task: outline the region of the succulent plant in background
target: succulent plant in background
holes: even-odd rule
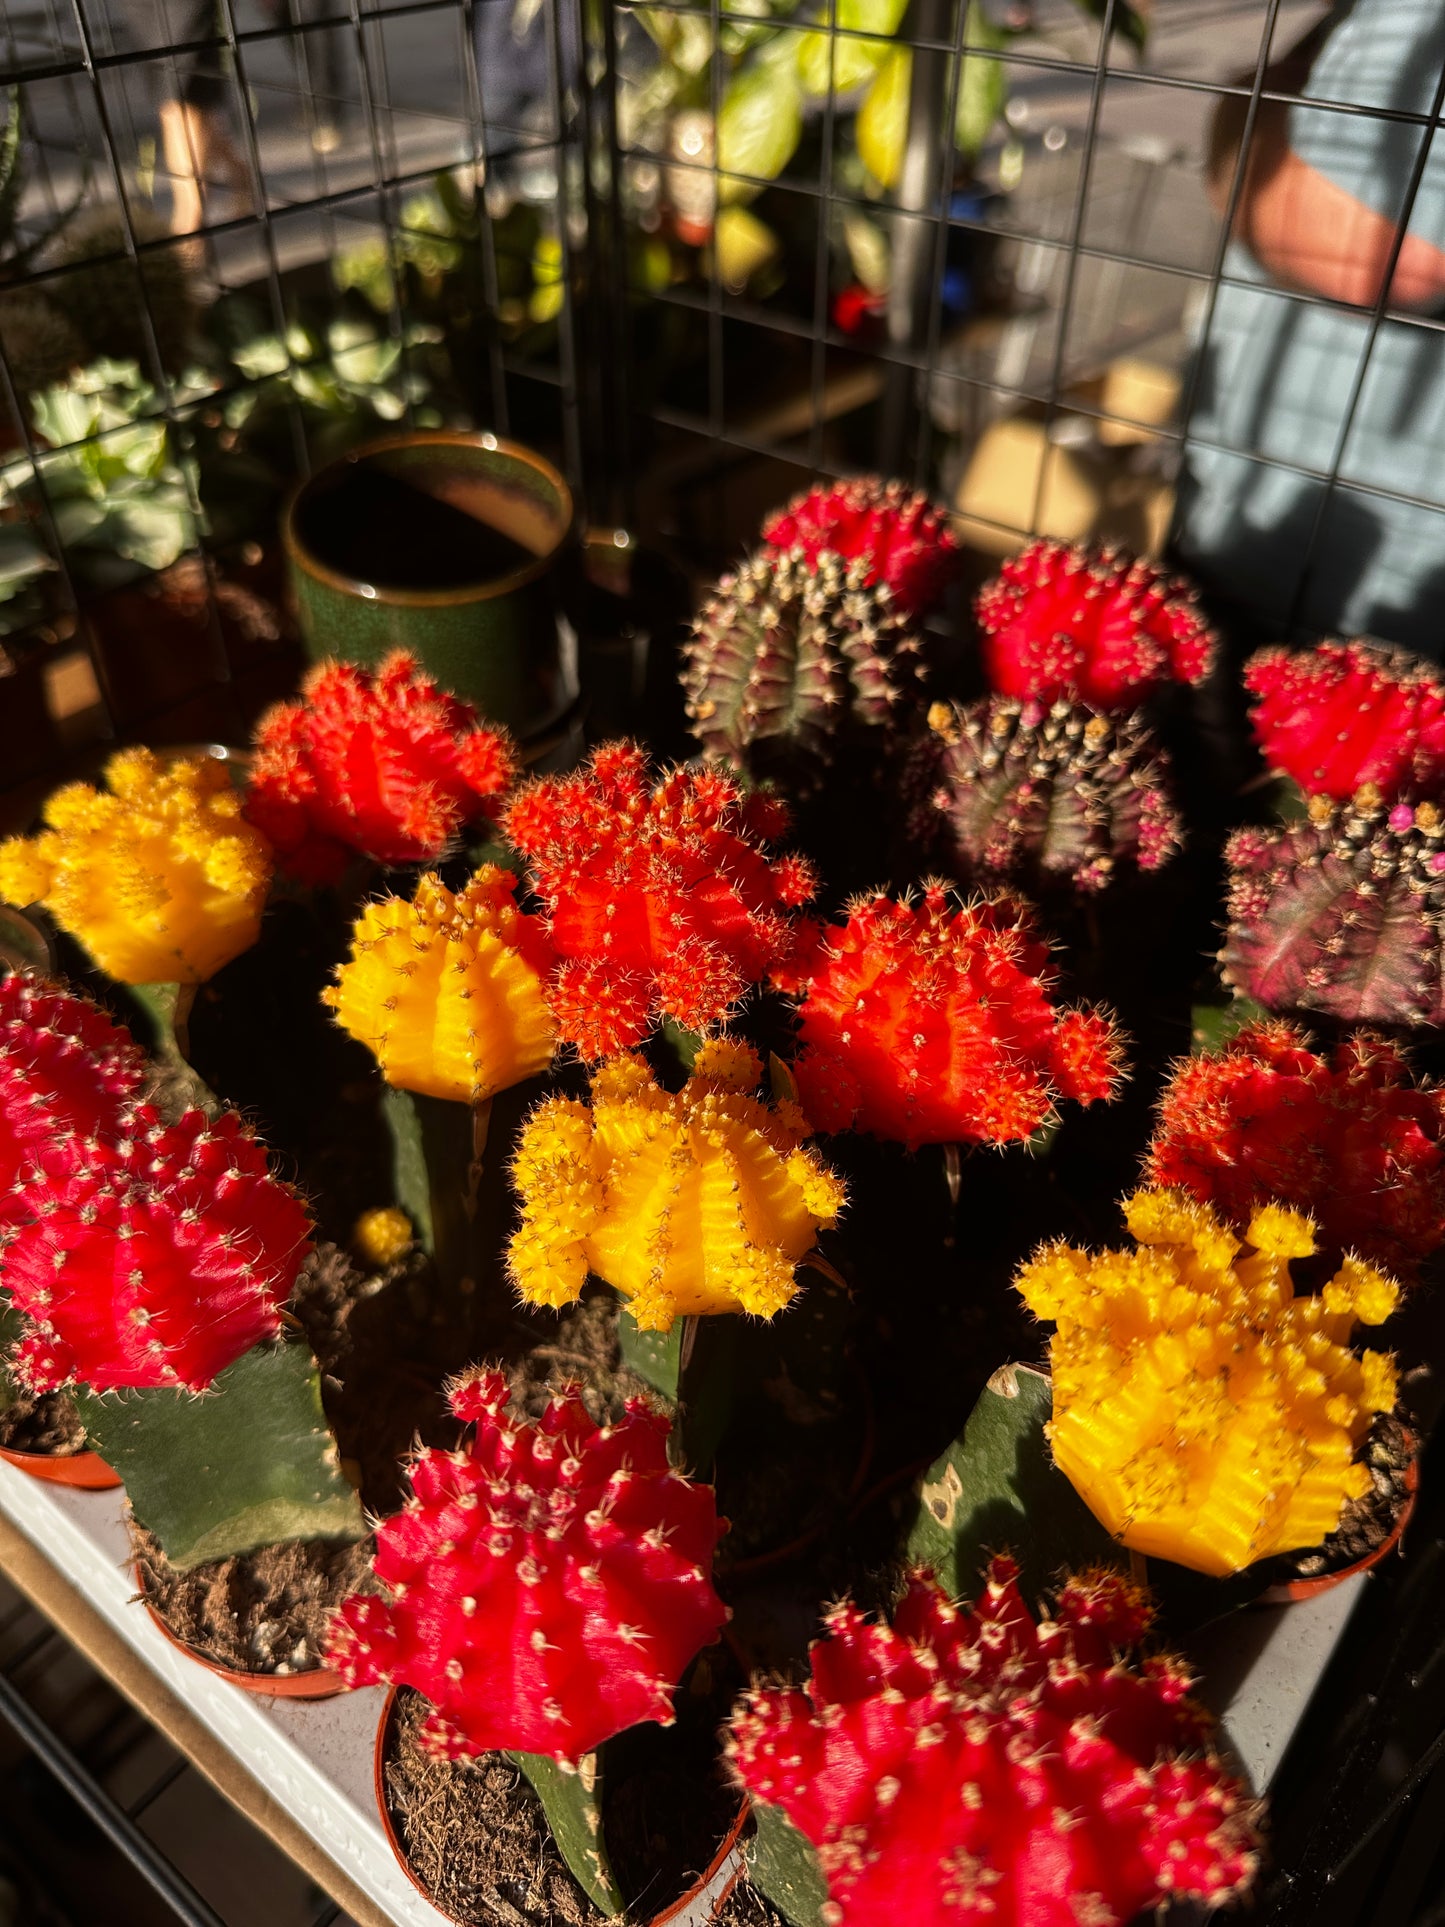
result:
[[[1295,1295],[1288,1264],[1317,1250],[1315,1226],[1305,1215],[1272,1205],[1258,1209],[1238,1236],[1213,1211],[1179,1191],[1139,1191],[1124,1207],[1135,1248],[1095,1254],[1062,1244],[1043,1248],[1019,1271],[1016,1287],[1035,1316],[1057,1324],[1050,1346],[1054,1415],[1049,1434],[1055,1460],[1101,1523],[1122,1545],[1202,1572],[1224,1577],[1270,1555],[1315,1547],[1337,1528],[1345,1504],[1370,1490],[1369,1469],[1355,1457],[1377,1415],[1395,1407],[1396,1373],[1388,1355],[1349,1350],[1355,1324],[1379,1325],[1396,1309],[1395,1282],[1351,1255],[1317,1295]]]
[[[1221,1051],[1189,1057],[1179,1064],[1158,1101],[1156,1129],[1143,1166],[1147,1184],[1188,1192],[1242,1235],[1257,1209],[1273,1201],[1311,1216],[1324,1250],[1337,1255],[1348,1250],[1405,1282],[1445,1240],[1445,1092],[1414,1080],[1406,1054],[1384,1037],[1360,1031],[1342,1040],[1328,1057],[1310,1049],[1305,1031],[1285,1021],[1248,1025]]]
[[[76,366],[90,358],[87,347],[62,305],[47,296],[43,288],[33,285],[0,290],[0,344],[13,387],[23,404],[27,397],[62,381]]]
[[[555,961],[543,919],[517,909],[513,874],[486,864],[455,895],[432,873],[421,876],[411,900],[393,895],[367,905],[355,923],[350,955],[323,996],[343,1028],[373,1053],[387,1085],[384,1108],[393,1143],[397,1196],[446,1285],[475,1277],[484,1256],[478,1249],[476,1202],[493,1096],[546,1069],[557,1047],[557,1026],[545,992]]]
[[[718,771],[673,768],[654,773],[643,749],[614,742],[600,747],[575,775],[535,779],[516,791],[502,818],[504,834],[529,862],[533,885],[546,906],[550,940],[562,965],[549,993],[559,1035],[590,1061],[642,1042],[664,1016],[695,1032],[723,1022],[744,994],[790,957],[796,937],[787,912],[809,901],[816,887],[811,866],[801,857],[774,854],[768,841],[787,827],[786,810],[767,795],[744,796],[740,786]]]
[[[562,1388],[536,1424],[508,1412],[509,1382],[501,1372],[477,1370],[447,1388],[452,1412],[476,1430],[461,1452],[421,1451],[412,1464],[413,1498],[379,1530],[373,1569],[385,1592],[349,1599],[331,1623],[329,1661],[351,1685],[407,1684],[432,1702],[420,1742],[445,1759],[505,1748],[535,1786],[568,1863],[586,1890],[609,1914],[622,1908],[607,1860],[600,1804],[606,1740],[641,1721],[673,1722],[672,1695],[692,1658],[715,1637],[727,1615],[710,1579],[713,1554],[721,1529],[711,1491],[672,1471],[666,1453],[668,1422],[635,1400],[615,1425],[595,1424],[575,1387]]]
[[[67,223],[52,261],[59,271],[45,283],[48,298],[60,307],[85,344],[85,358],[107,358],[151,369],[151,335],[144,316],[149,313],[162,370],[172,376],[181,374],[192,360],[199,303],[184,241],[173,240],[162,218],[132,201],[128,208],[130,232],[136,244],[140,280],[129,256],[126,215],[114,204],[88,209]]]
[[[907,1146],[997,1144],[1029,1139],[1052,1115],[1059,1098],[1089,1103],[1110,1098],[1122,1077],[1120,1040],[1110,1016],[1095,1007],[1059,1011],[1049,997],[1048,952],[1021,900],[1005,897],[962,903],[941,883],[929,882],[915,900],[880,895],[853,903],[844,924],[813,929],[815,951],[792,968],[787,983],[799,990],[799,1053],[794,1066],[802,1106],[815,1125],[824,1131],[860,1130]]]
[[[1217,640],[1199,613],[1194,594],[1184,583],[1148,563],[1112,549],[1038,540],[1004,563],[997,577],[980,592],[975,604],[985,673],[993,690],[1008,697],[1045,703],[1076,699],[1102,711],[1132,710],[1170,683],[1197,684],[1211,668]]]
[[[35,1393],[72,1389],[90,1439],[125,1480],[135,1518],[181,1569],[285,1539],[359,1539],[365,1531],[357,1500],[340,1475],[309,1350],[272,1342],[282,1333],[282,1311],[310,1245],[310,1220],[295,1193],[271,1174],[264,1149],[234,1112],[210,1119],[193,1110],[169,1126],[147,1105],[101,1114],[95,1136],[75,1132],[74,1066],[69,1089],[25,1146],[26,1164],[9,1204],[0,1283],[24,1324],[11,1369]],[[92,1024],[99,1047],[92,1078],[115,1084],[117,1045]]]
[[[592,1274],[620,1291],[639,1330],[667,1332],[678,1317],[739,1312],[769,1319],[797,1294],[796,1270],[844,1206],[844,1186],[806,1144],[810,1127],[795,1103],[785,1100],[771,1107],[753,1094],[763,1067],[751,1048],[722,1038],[700,1046],[689,1078],[677,1095],[661,1088],[641,1060],[626,1055],[606,1063],[592,1076],[592,1106],[559,1096],[548,1099],[530,1116],[519,1140],[512,1171],[522,1213],[508,1253],[511,1273],[523,1300],[556,1308],[575,1301]]]
[[[1138,1655],[1154,1614],[1145,1594],[1111,1571],[1067,1577],[1049,1617],[1037,1624],[1017,1590],[1013,1562],[997,1556],[973,1607],[958,1606],[923,1572],[913,1573],[888,1625],[844,1602],[828,1614],[806,1687],[758,1686],[733,1713],[727,1753],[759,1817],[753,1879],[767,1893],[780,1853],[797,1863],[801,1834],[829,1896],[817,1915],[831,1927],[976,1927],[997,1921],[1037,1927],[1125,1927],[1143,1912],[1189,1898],[1214,1906],[1246,1890],[1259,1862],[1253,1803],[1213,1750],[1211,1717],[1187,1695],[1193,1682],[1182,1662],[1165,1654]]]
[[[45,545],[28,522],[0,522],[0,637],[20,637],[44,623],[48,607],[43,585],[57,565]],[[5,653],[13,658],[22,645],[13,643]]]
[[[765,520],[761,537],[770,548],[782,552],[801,550],[806,561],[815,568],[823,554],[866,564],[865,585],[884,584],[905,621],[920,621],[940,603],[959,567],[960,549],[947,512],[922,493],[878,477],[862,477],[814,487]]]
[[[466,824],[496,811],[497,800],[516,778],[516,754],[505,730],[481,724],[472,708],[439,688],[409,655],[397,650],[374,673],[347,663],[327,662],[305,677],[299,700],[276,705],[258,722],[245,813],[269,838],[283,867],[306,882],[335,881],[358,852],[386,866],[434,862],[449,850]]]
[[[198,533],[185,461],[177,457],[159,399],[133,362],[99,360],[77,370],[70,378],[29,398],[35,434],[50,447],[32,462],[18,455],[0,469],[0,507],[25,520],[38,517],[41,484],[71,571],[85,586],[105,590],[167,568],[196,543]]]
[[[1269,1012],[1314,1011],[1346,1023],[1421,1027],[1445,1024],[1445,812],[1432,801],[1386,803],[1368,786],[1346,803],[1312,796],[1305,819],[1280,829],[1244,828],[1232,835],[1226,853],[1230,869],[1227,934],[1220,961],[1225,983]]]
[[[1061,886],[1083,896],[1097,894],[1129,868],[1148,874],[1162,868],[1181,846],[1182,826],[1170,800],[1168,762],[1137,713],[1105,714],[1063,699],[1048,705],[993,695],[967,706],[936,704],[928,712],[929,734],[911,746],[902,786],[917,798],[908,818],[909,843],[917,852],[934,852],[960,878],[1009,881],[1033,893]]]
[[[122,1110],[138,1097],[144,1073],[144,1057],[128,1033],[87,998],[22,970],[0,976],[0,1193],[12,1198],[20,1175],[53,1134],[80,1141],[115,1133]]]
[[[1244,686],[1255,698],[1250,720],[1262,754],[1270,767],[1291,777],[1307,793],[1345,801],[1367,785],[1385,803],[1445,788],[1445,687],[1427,665],[1399,651],[1356,641],[1326,642],[1302,653],[1274,647],[1255,654],[1244,667]]]
[[[760,550],[722,579],[700,613],[684,650],[682,679],[694,735],[705,751],[760,779],[775,775],[804,787],[815,786],[834,759],[883,741],[899,720],[899,708],[924,674],[920,644],[870,560],[797,547]]]

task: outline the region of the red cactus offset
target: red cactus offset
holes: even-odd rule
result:
[[[423,1451],[412,1464],[413,1496],[403,1511],[380,1526],[373,1568],[389,1596],[353,1595],[331,1620],[327,1662],[352,1685],[405,1682],[434,1702],[422,1742],[445,1758],[503,1748],[575,1761],[614,1734],[641,1721],[672,1722],[672,1691],[694,1654],[713,1639],[727,1615],[709,1576],[720,1524],[711,1491],[669,1469],[666,1452],[668,1421],[635,1400],[617,1425],[597,1426],[574,1387],[561,1390],[535,1425],[507,1414],[508,1382],[499,1371],[476,1371],[448,1388],[452,1411],[477,1431],[461,1452]]]
[[[1179,1065],[1159,1100],[1157,1128],[1146,1155],[1145,1182],[1188,1192],[1242,1232],[1259,1207],[1273,1202],[1299,1209],[1315,1221],[1322,1247],[1354,1253],[1396,1278],[1408,1281],[1445,1239],[1445,1091],[1415,1083],[1405,1053],[1384,1038],[1362,1031],[1342,1040],[1329,1058],[1310,1050],[1304,1031],[1287,1022],[1275,1021],[1247,1027],[1221,1052],[1188,1058]]]
[[[1166,1656],[1130,1657],[1153,1619],[1146,1597],[1116,1573],[1100,1572],[1067,1580],[1051,1618],[1036,1624],[1017,1590],[1013,1562],[996,1557],[973,1609],[953,1605],[929,1574],[914,1573],[890,1626],[870,1621],[848,1603],[827,1615],[828,1637],[812,1646],[812,1675],[805,1690],[765,1687],[746,1696],[733,1715],[728,1752],[738,1776],[754,1799],[778,1806],[814,1846],[831,1895],[823,1916],[834,1927],[1123,1927],[1142,1912],[1184,1897],[1217,1904],[1248,1887],[1257,1865],[1257,1838],[1247,1791],[1210,1750],[1210,1717],[1187,1696],[1192,1683],[1181,1662]]]
[[[1327,642],[1303,653],[1272,647],[1253,656],[1244,669],[1245,686],[1257,699],[1250,719],[1263,756],[1271,767],[1289,776],[1306,792],[1345,801],[1368,783],[1386,803],[1439,790],[1445,780],[1445,687],[1427,667],[1405,653],[1357,641]]]
[[[746,990],[785,963],[795,939],[787,911],[810,900],[817,884],[805,859],[772,854],[766,842],[786,824],[786,814],[768,797],[746,798],[735,781],[715,771],[675,767],[653,774],[644,751],[628,742],[603,745],[575,775],[537,779],[519,790],[504,815],[505,833],[530,862],[535,888],[547,906],[551,941],[563,964],[549,994],[560,1035],[591,1060],[640,1043],[664,1014],[692,1031],[722,1023]]]
[[[89,1000],[23,971],[0,978],[0,1194],[9,1200],[25,1167],[55,1138],[91,1138],[116,1129],[126,1105],[138,1095],[144,1073],[144,1055],[126,1032]]]
[[[21,1221],[0,1259],[0,1283],[28,1324],[13,1361],[17,1377],[38,1394],[82,1380],[93,1389],[169,1386],[201,1391],[252,1345],[279,1334],[282,1308],[310,1245],[308,1216],[296,1195],[268,1172],[265,1149],[232,1112],[213,1122],[193,1111],[169,1127],[144,1105],[128,1113],[114,1139],[54,1139],[18,1189],[15,1212]]]
[[[799,548],[813,565],[823,553],[865,561],[869,571],[864,581],[885,583],[899,609],[908,617],[919,620],[940,603],[957,568],[960,550],[948,514],[925,495],[879,477],[862,477],[819,486],[800,494],[763,524],[763,541],[777,551]]]
[[[1074,697],[1099,710],[1132,710],[1170,682],[1198,684],[1210,670],[1217,640],[1198,612],[1194,594],[1184,582],[1117,550],[1038,540],[1007,561],[975,601],[985,672],[994,691],[1016,699],[1050,703]]]
[[[801,1102],[814,1126],[827,1132],[855,1128],[914,1148],[925,1143],[1001,1143],[1027,1139],[1049,1118],[1059,1097],[1089,1103],[1110,1098],[1122,1076],[1120,1040],[1111,1018],[1097,1007],[1060,1011],[1049,998],[1048,953],[1021,901],[1007,896],[961,903],[941,883],[930,882],[917,900],[861,899],[850,906],[846,924],[811,933],[817,946],[799,1012],[801,1051],[795,1067]]]
[[[276,705],[258,724],[246,813],[272,842],[284,867],[306,882],[333,881],[357,852],[389,865],[434,862],[468,822],[491,812],[517,775],[516,753],[506,731],[479,723],[475,711],[434,684],[410,655],[395,651],[374,673],[349,663],[327,662],[306,677],[300,700]]]

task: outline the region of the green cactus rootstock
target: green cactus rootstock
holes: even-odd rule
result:
[[[705,751],[743,769],[756,780],[776,777],[807,789],[815,785],[842,747],[892,731],[904,701],[922,677],[921,644],[882,583],[868,583],[869,564],[823,552],[811,564],[801,549],[757,552],[722,580],[700,614],[684,653],[683,684],[694,734]]]
[[[567,1865],[590,1901],[608,1917],[621,1916],[625,1905],[609,1861],[602,1824],[602,1750],[586,1755],[575,1767],[545,1755],[510,1751],[503,1756],[522,1772],[542,1805],[552,1836]]]
[[[289,1540],[359,1541],[367,1532],[359,1500],[340,1472],[337,1449],[323,1413],[317,1368],[305,1346],[259,1345],[221,1373],[210,1391],[198,1395],[167,1388],[121,1390],[98,1395],[81,1387],[74,1396],[91,1444],[123,1480],[136,1521],[154,1535],[172,1566],[182,1570]]]

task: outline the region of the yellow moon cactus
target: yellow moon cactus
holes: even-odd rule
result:
[[[1054,1409],[1050,1435],[1055,1460],[1105,1527],[1127,1547],[1213,1575],[1225,1576],[1265,1556],[1316,1546],[1338,1525],[1344,1503],[1368,1490],[1369,1472],[1353,1458],[1375,1415],[1394,1408],[1397,1376],[1387,1355],[1348,1350],[1354,1324],[1380,1325],[1396,1307],[1398,1286],[1351,1256],[1317,1296],[1295,1296],[1287,1265],[1315,1251],[1314,1224],[1304,1215],[1272,1205],[1256,1211],[1242,1241],[1218,1217],[1180,1192],[1146,1188],[1126,1202],[1126,1219],[1138,1248],[1094,1254],[1063,1245],[1045,1248],[1022,1268],[1015,1283],[1031,1311],[1058,1326],[1050,1345]]]
[[[0,843],[0,896],[15,904],[42,903],[112,979],[129,984],[201,984],[256,941],[272,871],[271,845],[242,815],[242,801],[218,760],[202,755],[165,759],[145,749],[132,747],[111,757],[104,771],[108,792],[84,783],[69,784],[52,794],[44,809],[45,828],[37,837]]]
[[[785,1101],[771,1107],[752,1093],[762,1072],[759,1057],[747,1046],[722,1038],[701,1045],[688,1081],[677,1095],[660,1087],[640,1059],[626,1055],[605,1062],[591,1079],[592,1106],[557,1096],[535,1110],[521,1135],[512,1172],[523,1212],[509,1252],[513,1280],[526,1301],[558,1308],[577,1299],[591,1271],[624,1295],[639,1328],[666,1331],[678,1315],[748,1312],[768,1319],[796,1294],[795,1266],[813,1247],[819,1229],[832,1225],[844,1203],[844,1185],[804,1144],[810,1128],[797,1104]]]
[[[392,896],[367,905],[354,927],[351,955],[323,995],[341,1026],[373,1052],[387,1082],[396,1088],[474,1106],[548,1066],[557,1040],[543,990],[554,959],[540,918],[518,911],[512,873],[487,864],[455,896],[434,873],[421,876],[412,900]]]

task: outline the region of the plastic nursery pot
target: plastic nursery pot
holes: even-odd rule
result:
[[[0,1458],[36,1479],[85,1490],[111,1490],[122,1486],[121,1477],[92,1450],[87,1449],[67,1455],[54,1455],[0,1447]]]
[[[228,1668],[212,1660],[176,1636],[152,1602],[147,1590],[141,1566],[137,1563],[132,1566],[137,1592],[152,1621],[171,1645],[193,1662],[218,1678],[259,1696],[307,1700],[318,1700],[335,1696],[347,1689],[341,1678],[323,1666],[294,1674],[252,1673]]]
[[[1303,1602],[1314,1598],[1375,1567],[1397,1548],[1416,1507],[1419,1484],[1418,1456],[1412,1456],[1404,1469],[1406,1496],[1390,1533],[1380,1544],[1363,1557],[1336,1571],[1292,1580],[1267,1588],[1256,1603],[1271,1605]],[[1411,1449],[1414,1454],[1418,1442],[1411,1436]]]
[[[575,568],[577,532],[573,498],[563,477],[535,452],[491,435],[436,430],[398,435],[371,442],[321,469],[289,499],[281,524],[287,567],[307,654],[314,660],[332,656],[373,668],[392,650],[404,647],[443,686],[525,740],[554,726],[576,697],[576,643],[562,610]]]
[[[718,1917],[744,1872],[740,1840],[749,1815],[749,1804],[744,1794],[735,1820],[704,1871],[689,1888],[660,1912],[637,1923],[637,1927],[705,1927]],[[456,1927],[471,1926],[440,1907],[411,1867],[392,1820],[386,1786],[386,1770],[399,1687],[390,1687],[379,1719],[374,1750],[374,1785],[379,1817],[386,1838],[402,1870],[417,1892],[444,1918],[454,1922]]]

